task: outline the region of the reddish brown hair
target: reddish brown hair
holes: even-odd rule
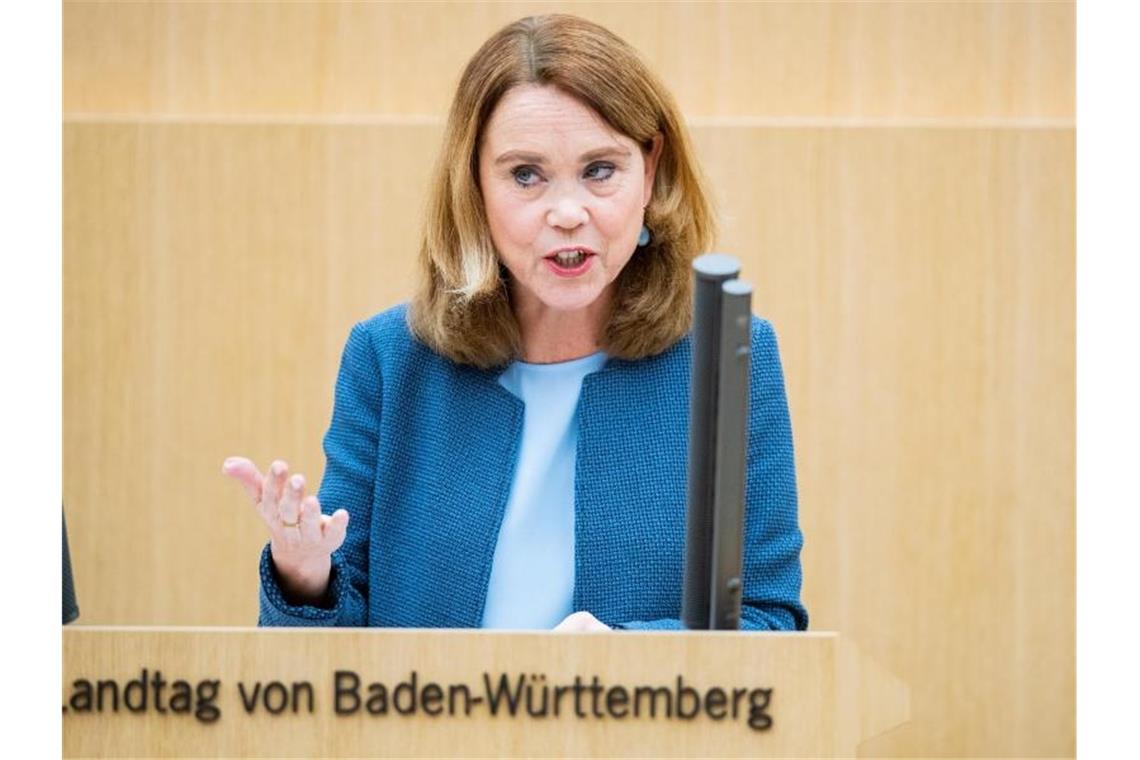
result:
[[[433,174],[420,252],[420,283],[409,310],[409,327],[419,339],[453,361],[486,368],[504,365],[521,355],[520,331],[511,306],[506,273],[492,243],[478,184],[478,152],[483,131],[500,99],[511,88],[525,84],[553,85],[594,110],[610,127],[649,150],[655,134],[663,135],[663,147],[644,221],[652,231],[651,243],[637,250],[618,276],[613,304],[600,347],[613,357],[636,360],[662,352],[687,332],[691,321],[691,260],[711,246],[715,232],[714,219],[681,117],[673,98],[632,47],[605,28],[575,16],[558,14],[524,18],[503,28],[484,43],[464,69],[446,124],[442,150]]]

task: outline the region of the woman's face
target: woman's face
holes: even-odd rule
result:
[[[529,311],[542,306],[556,310],[573,311],[592,305],[608,289],[635,251],[663,139],[659,135],[647,156],[633,140],[612,130],[593,110],[554,87],[524,84],[508,91],[497,105],[487,125],[479,152],[479,180],[492,240],[512,279],[516,307]]]

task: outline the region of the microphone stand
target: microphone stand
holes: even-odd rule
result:
[[[751,347],[751,286],[737,279],[741,269],[737,258],[720,254],[705,254],[694,261],[694,302],[686,549],[682,620],[690,630],[739,629],[742,583],[742,540],[744,512]]]

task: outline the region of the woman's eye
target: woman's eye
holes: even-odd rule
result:
[[[596,163],[587,168],[586,173],[587,178],[603,181],[607,180],[613,175],[615,168],[612,164],[604,163]]]
[[[523,166],[512,169],[512,174],[517,184],[523,187],[531,187],[537,182],[538,176],[532,167]]]

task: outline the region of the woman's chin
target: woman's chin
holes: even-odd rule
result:
[[[562,287],[549,290],[541,295],[540,299],[546,308],[557,311],[573,312],[588,308],[596,302],[601,294],[600,289],[585,287]]]

